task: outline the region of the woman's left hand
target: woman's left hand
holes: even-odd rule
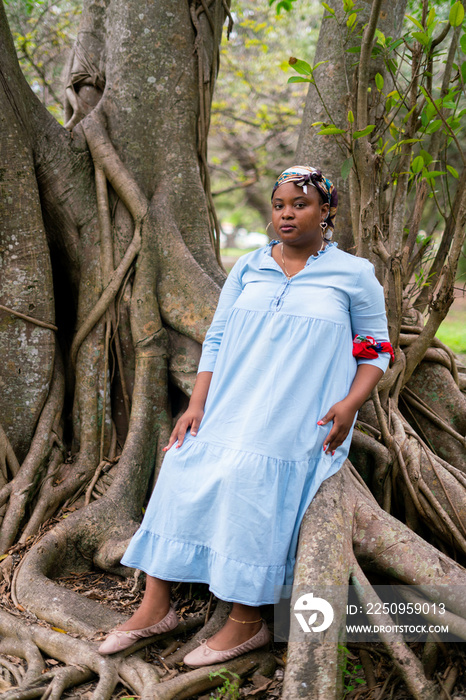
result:
[[[345,399],[334,404],[326,414],[317,424],[320,425],[326,425],[328,422],[333,421],[333,425],[323,444],[324,451],[333,453],[345,440],[351,428],[357,410],[352,403]]]

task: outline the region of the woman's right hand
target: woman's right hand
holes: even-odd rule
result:
[[[169,450],[178,439],[177,449],[180,448],[183,443],[188,428],[191,427],[190,431],[192,436],[196,435],[204,414],[202,409],[195,407],[189,407],[186,411],[178,420],[171,434],[167,446],[163,448],[163,452]]]

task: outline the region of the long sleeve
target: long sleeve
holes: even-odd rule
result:
[[[225,325],[232,307],[239,296],[243,288],[242,281],[242,273],[245,266],[244,261],[241,257],[234,265],[225,282],[220,295],[216,311],[203,343],[201,356],[198,368],[198,373],[204,371],[209,371],[213,372],[224,331]]]
[[[375,276],[374,267],[368,260],[360,272],[360,273],[351,297],[350,308],[351,322],[353,335],[372,336],[376,342],[389,341],[383,289]],[[372,359],[362,358],[357,358],[358,364],[372,364],[385,372],[389,364],[390,354],[386,352],[379,354],[377,358]]]

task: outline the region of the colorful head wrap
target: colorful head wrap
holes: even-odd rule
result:
[[[338,194],[336,189],[331,181],[323,176],[320,171],[310,166],[294,166],[282,172],[278,178],[272,190],[272,197],[279,186],[288,182],[295,182],[296,185],[302,187],[305,194],[307,194],[307,186],[310,185],[316,188],[325,202],[329,204],[329,211],[325,220],[327,224],[327,229],[324,236],[325,240],[331,240],[333,234],[334,224],[334,218],[336,214],[338,203]]]

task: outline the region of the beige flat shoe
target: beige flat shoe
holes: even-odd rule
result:
[[[134,644],[140,639],[164,633],[175,629],[179,623],[179,619],[174,609],[170,608],[166,616],[159,622],[151,626],[136,630],[117,630],[111,631],[109,635],[99,647],[98,652],[105,655],[120,652]]]
[[[236,657],[265,645],[270,641],[270,634],[266,623],[263,621],[262,626],[258,633],[244,643],[230,649],[224,650],[215,650],[210,648],[207,644],[207,640],[202,640],[199,646],[184,657],[183,662],[187,665],[194,667],[200,667],[223,662]]]

